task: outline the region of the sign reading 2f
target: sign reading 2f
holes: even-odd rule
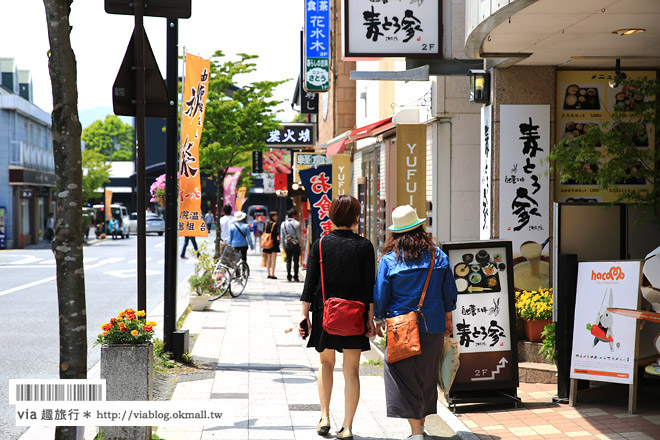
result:
[[[329,70],[330,62],[330,0],[305,0],[304,55],[303,65],[304,79],[303,85],[305,90],[309,92],[323,92],[329,90],[330,84],[330,74]]]

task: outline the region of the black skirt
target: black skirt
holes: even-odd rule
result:
[[[314,347],[319,353],[327,349],[333,349],[343,353],[343,349],[359,349],[363,351],[371,350],[369,340],[365,335],[347,336],[331,335],[323,330],[322,325],[323,311],[312,311],[312,328],[307,347]]]

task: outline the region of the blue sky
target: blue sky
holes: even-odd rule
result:
[[[303,25],[303,2],[299,0],[192,0],[192,18],[179,21],[179,36],[180,54],[184,47],[188,52],[207,58],[217,49],[230,56],[242,52],[259,55],[256,74],[245,76],[244,81],[296,79],[299,69],[299,32]],[[78,75],[79,109],[80,113],[99,107],[112,107],[111,89],[127,47],[134,25],[133,16],[112,15],[104,13],[104,0],[74,0],[70,19],[72,28],[71,38],[77,61]],[[49,47],[44,7],[42,0],[3,1],[3,12],[0,18],[0,57],[14,58],[19,69],[29,69],[34,79],[34,103],[49,113],[52,109],[52,99],[46,54]],[[162,74],[165,74],[166,23],[164,18],[145,17],[145,28]],[[277,88],[276,98],[285,102],[280,108],[286,111],[278,114],[278,118],[288,122],[295,114],[289,105],[295,85],[293,80]]]

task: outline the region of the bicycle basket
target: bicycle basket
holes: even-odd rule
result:
[[[241,253],[234,248],[230,246],[226,246],[221,256],[221,260],[223,264],[227,265],[233,268],[240,261],[242,257]]]

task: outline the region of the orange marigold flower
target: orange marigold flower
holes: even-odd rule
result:
[[[117,322],[117,319],[115,318],[111,318],[110,320],[110,324],[114,324],[113,325]]]
[[[137,337],[139,334],[138,330],[133,330],[132,329],[131,334],[133,337]]]
[[[145,324],[144,329],[146,332],[150,332],[154,329],[153,328],[151,325],[147,324]]]
[[[101,334],[104,336],[105,336],[110,332],[106,331],[105,331]]]
[[[101,326],[102,330],[107,331],[111,330],[112,326],[113,325],[109,323],[105,323]]]
[[[119,312],[119,313],[117,317],[118,319],[122,319],[123,317],[126,313],[126,311],[123,311]]]
[[[128,314],[134,314],[135,312],[135,310],[131,308],[128,308],[124,311]]]
[[[139,310],[141,311],[137,311],[136,314],[139,317],[144,317],[146,314],[144,310]]]
[[[126,332],[127,330],[127,326],[125,324],[121,323],[120,322],[119,329],[122,332]]]
[[[136,315],[131,313],[130,313],[126,315],[127,317],[127,319],[131,320],[131,321],[136,319]]]
[[[152,321],[148,321],[144,324],[147,325],[151,325],[149,326],[154,327],[158,324],[156,322]]]

